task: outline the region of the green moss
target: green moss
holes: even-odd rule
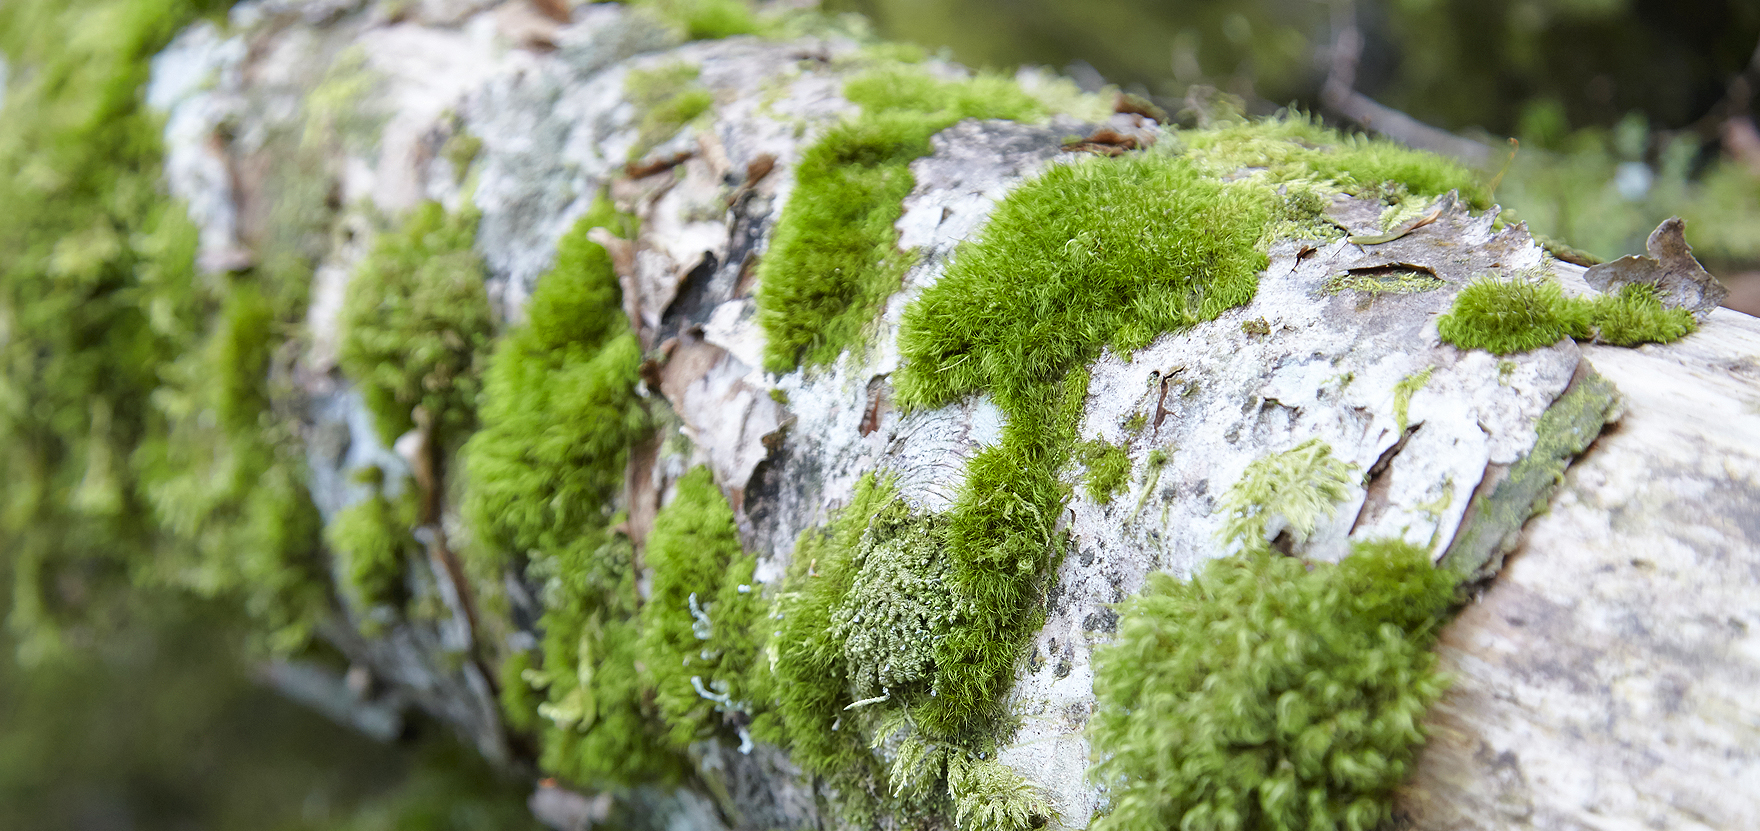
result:
[[[1098,760],[1092,774],[1112,795],[1112,811],[1094,821],[1096,831],[1239,829],[1246,831],[1331,828],[1371,831],[1387,820],[1393,790],[1403,782],[1424,736],[1419,720],[1447,686],[1429,650],[1438,622],[1455,597],[1454,575],[1431,566],[1426,552],[1400,542],[1364,543],[1336,567],[1255,551],[1213,561],[1187,583],[1165,573],[1152,575],[1144,591],[1121,607],[1117,641],[1095,651],[1096,710],[1088,730]]]
[[[1075,456],[1087,469],[1087,490],[1091,499],[1100,504],[1108,503],[1127,488],[1130,471],[1130,461],[1125,449],[1098,439],[1078,445]]]
[[[766,605],[753,579],[756,557],[742,553],[732,511],[706,467],[697,467],[678,480],[676,496],[659,513],[646,543],[645,558],[653,573],[650,595],[641,612],[641,659],[652,674],[658,707],[669,727],[672,742],[678,747],[715,732],[735,712],[751,712],[757,703],[750,674],[764,659],[761,647],[767,631]]]
[[[479,376],[494,327],[484,288],[485,273],[479,256],[472,250],[478,218],[472,211],[449,215],[438,203],[428,202],[415,209],[397,228],[381,235],[348,284],[342,316],[341,368],[358,386],[386,445],[415,425],[414,408],[422,407],[442,443],[464,436],[475,423]]]
[[[1506,280],[1481,278],[1462,288],[1449,312],[1436,320],[1441,339],[1464,349],[1484,349],[1498,355],[1505,355],[1551,345],[1568,337],[1588,336],[1588,329],[1579,306],[1566,298],[1557,284],[1549,281],[1534,282],[1518,278]]]
[[[1429,292],[1442,287],[1446,283],[1425,270],[1395,268],[1371,272],[1343,272],[1329,276],[1323,284],[1323,290],[1328,294],[1335,295],[1348,290],[1372,296],[1384,294],[1411,294]]]
[[[637,143],[630,149],[630,160],[639,160],[655,147],[710,110],[714,102],[712,93],[697,82],[700,71],[698,66],[681,62],[675,62],[644,70],[631,70],[626,77],[625,86],[627,96],[640,114]]]
[[[666,729],[637,669],[641,647],[631,545],[612,531],[611,507],[621,486],[629,445],[650,433],[650,421],[636,392],[641,351],[621,309],[619,287],[607,252],[586,237],[594,227],[629,228],[603,199],[559,241],[556,265],[538,280],[528,308],[528,320],[501,339],[488,363],[480,409],[482,427],[463,447],[467,481],[462,507],[478,541],[473,567],[489,571],[526,561],[528,577],[542,582],[542,661],[521,675],[531,688],[504,687],[502,700],[511,720],[530,722],[535,691],[539,691],[541,763],[546,770],[582,783],[627,783],[676,774],[680,761],[666,746]]]
[[[1228,185],[1205,175],[1184,158],[1142,155],[1053,166],[1042,178],[1021,186],[998,206],[980,240],[959,250],[945,276],[905,310],[900,339],[905,361],[895,378],[901,405],[910,409],[942,406],[970,393],[989,392],[1009,417],[1002,442],[969,462],[967,483],[949,518],[954,587],[974,611],[938,647],[937,696],[923,708],[922,723],[933,734],[955,734],[995,717],[995,707],[1009,684],[1020,646],[1042,617],[1043,583],[1060,542],[1054,530],[1066,493],[1053,474],[1069,460],[1088,377],[1082,367],[1108,345],[1121,353],[1140,348],[1161,332],[1177,331],[1251,299],[1266,258],[1260,245],[1273,214],[1274,194],[1261,187]]]
[[[1630,347],[1648,343],[1671,343],[1697,330],[1697,325],[1691,313],[1684,309],[1663,307],[1651,285],[1624,285],[1617,294],[1601,295],[1589,300],[1587,316],[1596,341],[1624,347]]]
[[[914,181],[907,164],[931,151],[929,138],[937,132],[965,118],[1031,119],[1043,113],[1039,104],[1008,81],[988,76],[956,81],[940,80],[913,66],[888,66],[857,76],[845,85],[845,96],[862,107],[862,115],[835,126],[807,149],[795,171],[796,187],[780,217],[766,257],[759,263],[758,319],[766,334],[765,368],[778,373],[833,362],[842,352],[863,342],[862,333],[886,298],[896,291],[912,257],[898,250],[894,226]]]
[[[98,624],[119,593],[139,584],[170,585],[242,601],[261,624],[268,645],[285,650],[302,645],[325,601],[316,555],[318,526],[288,426],[265,415],[270,353],[284,338],[290,287],[307,282],[259,272],[233,279],[196,274],[197,231],[161,188],[159,119],[140,102],[151,60],[185,24],[221,5],[177,0],[21,0],[0,5],[0,48],[13,68],[0,125],[0,304],[8,334],[0,348],[0,410],[0,457],[10,474],[0,488],[0,529],[12,598],[8,619],[27,658],[54,655],[62,626]]]
[[[955,598],[948,589],[949,571],[945,557],[946,529],[936,517],[912,517],[902,501],[893,501],[870,518],[855,556],[856,573],[842,602],[831,616],[832,638],[841,642],[850,682],[850,692],[856,699],[897,698],[903,703],[922,695],[935,677],[937,644],[956,621]]]
[[[805,531],[797,542],[788,579],[778,603],[777,629],[771,640],[775,676],[776,718],[753,725],[757,736],[788,747],[791,760],[807,772],[824,778],[838,791],[844,815],[865,821],[882,810],[888,795],[882,784],[882,770],[869,747],[865,731],[872,731],[876,723],[874,708],[845,709],[855,701],[843,642],[834,631],[832,620],[856,580],[860,567],[858,556],[869,520],[898,498],[892,482],[867,476],[858,481],[851,501],[824,528]]]
[[[654,10],[663,18],[682,29],[689,40],[710,40],[739,35],[756,33],[760,30],[759,22],[751,6],[744,0],[641,0],[637,4]]]
[[[386,497],[382,487],[375,486],[370,496],[338,512],[324,530],[325,541],[337,559],[338,584],[359,615],[365,629],[370,632],[379,621],[375,607],[398,605],[402,594],[402,582],[408,562],[422,552],[411,531],[416,523],[415,503],[410,492],[395,501]]]
[[[1490,192],[1471,169],[1446,157],[1411,149],[1385,139],[1343,135],[1306,116],[1292,113],[1269,119],[1238,122],[1205,129],[1181,131],[1177,137],[1186,154],[1212,175],[1227,176],[1245,168],[1260,169],[1264,178],[1274,183],[1322,183],[1359,196],[1380,196],[1398,206],[1408,195],[1427,199],[1457,189],[1468,204],[1481,210],[1490,207]]]
[[[1664,308],[1649,285],[1625,286],[1618,294],[1568,298],[1554,281],[1530,281],[1520,277],[1501,279],[1486,277],[1474,281],[1461,290],[1449,312],[1436,321],[1442,339],[1463,349],[1483,349],[1502,356],[1551,345],[1566,337],[1610,343],[1621,346],[1672,342],[1696,330],[1696,324],[1688,310]]]
[[[1312,536],[1321,520],[1336,516],[1338,503],[1348,497],[1355,467],[1333,457],[1330,446],[1316,437],[1285,451],[1271,454],[1250,463],[1238,481],[1223,495],[1219,507],[1225,518],[1218,537],[1225,546],[1240,545],[1246,552],[1271,553],[1274,539],[1287,531],[1297,544]]]
[[[1428,366],[1424,369],[1404,378],[1394,385],[1394,409],[1398,430],[1403,434],[1407,427],[1409,406],[1412,396],[1427,385],[1435,366]]]

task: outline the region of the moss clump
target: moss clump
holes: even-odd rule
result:
[[[710,40],[739,35],[758,33],[759,22],[751,6],[744,0],[641,0],[638,4],[652,9],[663,18],[681,29],[689,40]]]
[[[1091,499],[1100,504],[1108,503],[1129,486],[1130,460],[1124,448],[1096,439],[1077,446],[1076,457],[1087,469],[1087,491]]]
[[[1647,285],[1626,285],[1616,294],[1600,295],[1588,301],[1587,317],[1596,341],[1624,347],[1630,347],[1648,343],[1670,343],[1696,331],[1697,325],[1691,313],[1685,309],[1664,307],[1656,295],[1654,287]]]
[[[595,226],[628,230],[604,198],[559,241],[556,266],[538,280],[528,310],[528,321],[501,339],[488,363],[480,409],[482,427],[462,448],[467,476],[463,510],[479,542],[477,568],[488,570],[525,561],[528,577],[542,583],[542,660],[521,676],[533,689],[505,688],[502,695],[511,719],[540,724],[541,765],[554,773],[583,783],[629,783],[676,773],[680,762],[665,746],[665,731],[635,666],[640,657],[639,602],[633,575],[633,551],[627,539],[612,533],[610,507],[621,485],[629,446],[650,432],[650,421],[636,391],[641,350],[621,311],[620,292],[608,253],[586,236]],[[534,720],[531,707],[534,690],[544,693]]]
[[[907,164],[931,152],[929,137],[964,118],[1032,119],[1043,113],[1039,104],[1007,80],[987,76],[953,81],[938,79],[915,67],[894,66],[873,70],[848,81],[844,95],[863,108],[860,116],[837,125],[807,149],[795,171],[797,185],[778,222],[769,253],[759,264],[758,318],[766,333],[765,368],[782,374],[800,365],[825,365],[862,341],[861,333],[888,296],[896,291],[911,258],[898,250],[894,223],[902,213],[902,200],[915,184]]]
[[[948,590],[948,565],[941,552],[945,546],[945,527],[934,517],[911,517],[902,502],[892,502],[871,517],[856,556],[856,573],[843,601],[831,616],[832,637],[842,643],[852,694],[860,699],[898,696],[905,701],[913,690],[919,694],[935,676],[936,645],[956,620],[955,599]]]
[[[1336,516],[1338,503],[1348,497],[1355,466],[1332,457],[1330,445],[1312,438],[1289,450],[1268,455],[1249,464],[1239,480],[1222,497],[1220,508],[1225,520],[1219,535],[1223,544],[1240,544],[1245,551],[1271,553],[1273,541],[1286,531],[1298,545],[1313,534],[1321,520]]]
[[[1461,290],[1449,312],[1436,320],[1441,339],[1464,349],[1483,349],[1502,356],[1551,345],[1567,337],[1603,342],[1621,346],[1672,342],[1696,330],[1696,323],[1688,310],[1664,308],[1649,285],[1624,286],[1619,293],[1588,298],[1567,298],[1556,282],[1489,278],[1477,279]]]
[[[733,513],[707,468],[700,466],[679,479],[675,497],[658,515],[644,551],[647,564],[653,569],[651,593],[641,612],[641,656],[652,676],[658,707],[676,747],[711,734],[737,712],[751,712],[760,701],[754,693],[763,683],[750,674],[767,670],[761,650],[767,624],[765,602],[753,579],[756,558],[741,551]]]
[[[161,188],[160,119],[141,104],[151,60],[188,22],[223,6],[198,0],[19,0],[0,4],[0,50],[13,68],[0,121],[0,307],[5,309],[7,335],[0,348],[0,431],[0,458],[10,474],[0,488],[0,539],[9,553],[0,569],[12,593],[8,619],[26,658],[50,657],[58,651],[63,626],[100,624],[119,593],[139,585],[166,585],[242,600],[263,628],[269,646],[289,650],[302,645],[325,601],[316,555],[318,525],[285,424],[261,416],[268,393],[268,356],[283,337],[285,287],[306,283],[306,274],[283,282],[263,270],[234,279],[195,273],[196,230]]]
[[[1098,760],[1093,775],[1113,796],[1113,810],[1093,823],[1097,831],[1166,829],[1269,831],[1320,828],[1372,831],[1388,818],[1392,791],[1404,780],[1424,735],[1418,721],[1447,685],[1430,650],[1438,622],[1456,597],[1454,575],[1432,567],[1426,552],[1398,541],[1360,544],[1340,565],[1309,564],[1257,550],[1213,561],[1187,583],[1165,573],[1152,575],[1143,593],[1122,606],[1117,641],[1095,652],[1096,713],[1089,729]]]
[[[421,406],[441,441],[464,436],[475,423],[475,404],[480,385],[478,377],[494,327],[484,288],[485,275],[480,258],[472,249],[478,219],[473,211],[450,214],[436,202],[427,202],[415,209],[396,229],[381,235],[348,284],[342,316],[343,337],[339,358],[344,372],[359,386],[382,438],[388,444],[416,425],[412,411]]]
[[[1457,189],[1468,204],[1481,210],[1490,207],[1490,191],[1471,169],[1446,157],[1411,149],[1384,139],[1344,135],[1305,115],[1290,113],[1278,117],[1179,132],[1179,145],[1189,157],[1213,175],[1231,175],[1243,169],[1259,169],[1267,180],[1278,183],[1321,183],[1358,196],[1380,196],[1399,208],[1408,196],[1431,198]]]
[[[902,817],[952,816],[962,830],[1019,831],[1044,824],[1053,814],[1041,793],[1012,770],[993,761],[995,734],[979,730],[950,735],[921,721],[938,694],[946,671],[940,642],[972,611],[951,587],[945,518],[912,514],[890,480],[868,476],[858,482],[853,499],[823,530],[805,532],[797,545],[792,572],[778,605],[779,625],[773,639],[776,716],[759,735],[790,745],[792,759],[809,773],[824,777],[836,791],[845,820],[867,826],[886,814]]]
[[[1177,331],[1251,299],[1267,258],[1260,246],[1272,212],[1273,194],[1261,187],[1229,185],[1205,175],[1184,158],[1140,155],[1054,166],[1042,177],[1019,188],[999,205],[979,242],[960,249],[944,277],[905,310],[900,339],[905,361],[896,378],[900,404],[910,409],[942,406],[968,394],[989,391],[1009,418],[1002,442],[971,460],[966,486],[950,517],[950,552],[956,590],[974,609],[939,645],[937,692],[922,720],[931,731],[958,732],[989,716],[1009,683],[1018,649],[1042,615],[1042,584],[1058,544],[1054,526],[1066,493],[1054,473],[1068,462],[1087,381],[1081,367],[1107,345],[1121,352],[1140,348],[1161,332]]]
[[[397,607],[403,594],[402,583],[408,561],[422,552],[411,531],[416,522],[416,507],[409,493],[398,499],[387,498],[381,486],[376,484],[368,497],[338,512],[325,529],[325,541],[337,560],[338,582],[346,597],[361,616],[363,628],[370,631],[379,622],[378,607]]]
[[[1504,280],[1484,278],[1472,282],[1460,291],[1450,311],[1436,320],[1441,339],[1464,349],[1484,349],[1498,355],[1512,354],[1554,344],[1566,338],[1588,336],[1588,330],[1579,305],[1566,298],[1558,285],[1550,281]]]
[[[851,502],[823,529],[804,531],[796,546],[790,574],[779,602],[777,628],[770,645],[774,651],[776,719],[754,725],[759,737],[788,747],[792,761],[808,773],[824,777],[839,793],[844,814],[866,821],[882,810],[888,795],[881,782],[882,770],[866,741],[876,724],[873,708],[845,709],[857,699],[851,694],[851,673],[842,641],[831,624],[860,571],[858,556],[869,521],[898,497],[892,483],[869,475],[858,481]]]
[[[645,70],[631,70],[626,77],[625,88],[630,101],[641,114],[637,141],[630,151],[630,158],[633,162],[643,157],[652,149],[710,110],[714,102],[712,93],[697,82],[701,70],[696,65],[680,62],[674,62]]]

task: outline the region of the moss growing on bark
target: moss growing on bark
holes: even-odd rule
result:
[[[1096,439],[1077,446],[1076,457],[1086,468],[1086,483],[1089,497],[1096,502],[1103,504],[1111,502],[1117,495],[1127,489],[1130,471],[1130,460],[1124,448]]]
[[[629,445],[649,433],[650,423],[637,394],[639,347],[621,310],[619,287],[606,251],[586,238],[592,227],[628,228],[603,198],[559,243],[556,266],[539,279],[528,308],[528,321],[500,340],[489,362],[480,412],[483,427],[463,447],[466,475],[464,510],[478,540],[479,569],[525,564],[528,578],[542,584],[542,660],[520,673],[526,685],[503,688],[503,701],[511,720],[539,725],[542,767],[574,781],[592,784],[629,783],[673,775],[681,770],[679,758],[667,748],[663,724],[636,666],[641,653],[632,547],[628,540],[610,530]]]
[[[1143,592],[1121,607],[1118,639],[1095,652],[1096,713],[1089,728],[1098,761],[1093,776],[1111,794],[1111,811],[1094,821],[1097,831],[1166,829],[1268,831],[1320,828],[1372,831],[1388,819],[1392,791],[1403,782],[1424,736],[1419,720],[1447,686],[1428,647],[1457,590],[1453,574],[1433,567],[1426,552],[1402,542],[1359,543],[1353,555],[1334,567],[1255,550],[1213,561],[1187,583],[1165,573],[1153,574]]]
[[[1337,505],[1349,495],[1355,466],[1332,457],[1330,446],[1318,439],[1310,439],[1293,448],[1253,461],[1225,494],[1219,506],[1225,520],[1219,536],[1225,545],[1239,544],[1245,551],[1271,553],[1273,540],[1286,531],[1297,545],[1311,536],[1323,519],[1329,520],[1337,515]]]
[[[180,0],[19,1],[0,4],[0,48],[12,69],[0,130],[0,307],[6,308],[6,336],[0,350],[0,426],[0,457],[10,474],[0,488],[0,537],[7,550],[5,579],[13,594],[8,617],[27,659],[54,655],[64,626],[101,624],[116,593],[141,584],[167,585],[242,600],[261,625],[268,645],[287,650],[303,644],[326,599],[315,554],[318,526],[285,425],[265,416],[270,354],[283,337],[289,286],[304,285],[304,273],[283,280],[264,270],[234,278],[195,272],[196,230],[161,188],[159,119],[141,103],[150,61],[186,23],[220,5]]]
[[[641,659],[651,673],[659,710],[668,725],[670,741],[678,747],[709,735],[765,702],[756,697],[765,680],[751,675],[768,671],[762,649],[768,627],[767,606],[752,576],[757,559],[742,552],[733,513],[706,467],[695,468],[678,481],[676,496],[659,513],[647,541],[644,559],[653,572],[651,592],[641,612]]]
[[[436,202],[427,202],[415,209],[397,228],[381,235],[348,284],[342,318],[343,336],[339,357],[344,372],[358,385],[384,442],[388,445],[415,425],[414,408],[422,407],[441,442],[464,436],[475,424],[479,377],[494,328],[483,285],[485,277],[481,260],[472,248],[478,219],[473,211],[450,214]]]
[[[1484,349],[1500,356],[1549,346],[1567,337],[1624,346],[1673,342],[1697,329],[1690,311],[1663,307],[1650,285],[1626,285],[1618,293],[1588,297],[1566,297],[1558,284],[1549,280],[1530,280],[1519,276],[1506,279],[1480,278],[1462,288],[1449,312],[1436,320],[1441,339],[1464,349]]]
[[[411,532],[417,520],[413,494],[407,490],[398,498],[387,498],[381,471],[371,467],[368,483],[373,489],[369,496],[339,511],[325,528],[324,539],[336,560],[337,583],[345,598],[354,608],[364,633],[375,634],[401,604],[404,576],[408,562],[421,553],[421,547]]]
[[[897,287],[912,258],[897,249],[897,234],[893,226],[914,183],[907,164],[930,152],[930,136],[965,118],[1032,119],[1042,114],[1042,107],[1011,82],[989,76],[945,81],[913,66],[886,66],[850,79],[844,95],[863,109],[861,115],[835,126],[805,151],[795,172],[797,185],[779,220],[768,255],[759,262],[758,318],[766,333],[765,368],[785,373],[801,365],[826,365],[862,340],[862,331]]]

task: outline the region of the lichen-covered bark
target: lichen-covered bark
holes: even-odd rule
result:
[[[1394,811],[1416,828],[1592,825],[1605,820],[1737,828],[1755,819],[1742,796],[1758,772],[1747,689],[1760,669],[1749,642],[1760,536],[1760,323],[1734,312],[1714,311],[1686,341],[1632,350],[1566,341],[1504,358],[1443,343],[1434,320],[1480,275],[1554,273],[1571,295],[1592,293],[1578,269],[1551,260],[1525,232],[1454,198],[1407,200],[1405,233],[1386,233],[1380,190],[1327,188],[1325,232],[1269,241],[1254,300],[1123,355],[1107,350],[1092,362],[1076,434],[1121,448],[1129,469],[1121,491],[1081,489],[1081,464],[1055,472],[1071,489],[1055,528],[1065,534],[1043,586],[1044,624],[1026,640],[1003,704],[1018,724],[994,757],[1038,790],[1064,827],[1086,827],[1105,797],[1087,780],[1094,647],[1112,637],[1118,604],[1161,569],[1185,578],[1229,551],[1218,500],[1253,461],[1318,438],[1355,473],[1335,513],[1307,535],[1267,540],[1293,556],[1337,562],[1355,541],[1397,538],[1488,577],[1502,556],[1508,564],[1443,632],[1440,657],[1457,684],[1431,716],[1432,742]],[[753,284],[806,147],[855,108],[840,92],[866,59],[858,46],[821,25],[815,37],[688,42],[661,20],[621,6],[580,6],[565,25],[520,5],[419,3],[256,6],[225,31],[205,23],[185,33],[157,63],[150,101],[167,111],[167,180],[201,229],[202,263],[225,270],[270,253],[273,208],[301,181],[321,195],[307,206],[332,233],[314,274],[307,334],[293,375],[314,500],[327,519],[372,493],[351,477],[368,466],[443,496],[422,544],[480,544],[454,502],[464,485],[435,480],[425,434],[388,448],[338,361],[344,290],[378,229],[426,199],[481,213],[475,243],[501,327],[517,326],[562,237],[602,194],[640,222],[632,240],[598,229],[645,360],[639,394],[661,433],[629,450],[618,532],[639,548],[686,471],[705,464],[727,501],[758,592],[775,601],[788,574],[813,571],[794,557],[797,540],[849,503],[863,474],[884,472],[913,512],[946,513],[960,500],[969,459],[1002,442],[1006,415],[982,393],[936,408],[900,409],[893,391],[904,310],[942,277],[1000,200],[1053,165],[1073,162],[1061,140],[1099,126],[1067,115],[1039,124],[965,120],[934,135],[894,228],[912,263],[856,348],[827,366],[768,373]],[[467,577],[437,556],[409,583],[430,602],[371,638],[339,620],[324,633],[387,690],[450,723],[498,762],[529,764],[496,703],[497,664],[532,647],[545,591],[516,567]],[[533,806],[548,817],[759,828],[832,825],[837,794],[807,781],[777,746],[743,746],[746,713],[731,713],[679,754],[692,775],[680,790],[639,789],[622,808],[542,789]],[[683,64],[714,100],[709,113],[656,140],[630,98],[628,74]],[[1569,420],[1573,441],[1551,435],[1574,381],[1615,390],[1617,405]],[[1106,125],[1142,145],[1165,133],[1142,116],[1118,113]],[[960,70],[931,61],[924,71],[953,78]],[[1029,91],[1052,82],[1024,72]]]

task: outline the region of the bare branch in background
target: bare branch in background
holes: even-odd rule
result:
[[[1426,124],[1402,112],[1377,102],[1354,90],[1355,74],[1363,46],[1363,38],[1357,25],[1353,0],[1336,0],[1332,4],[1332,42],[1329,48],[1329,72],[1321,93],[1322,104],[1331,111],[1361,126],[1412,147],[1453,157],[1475,167],[1485,167],[1492,163],[1494,150],[1484,144]]]

